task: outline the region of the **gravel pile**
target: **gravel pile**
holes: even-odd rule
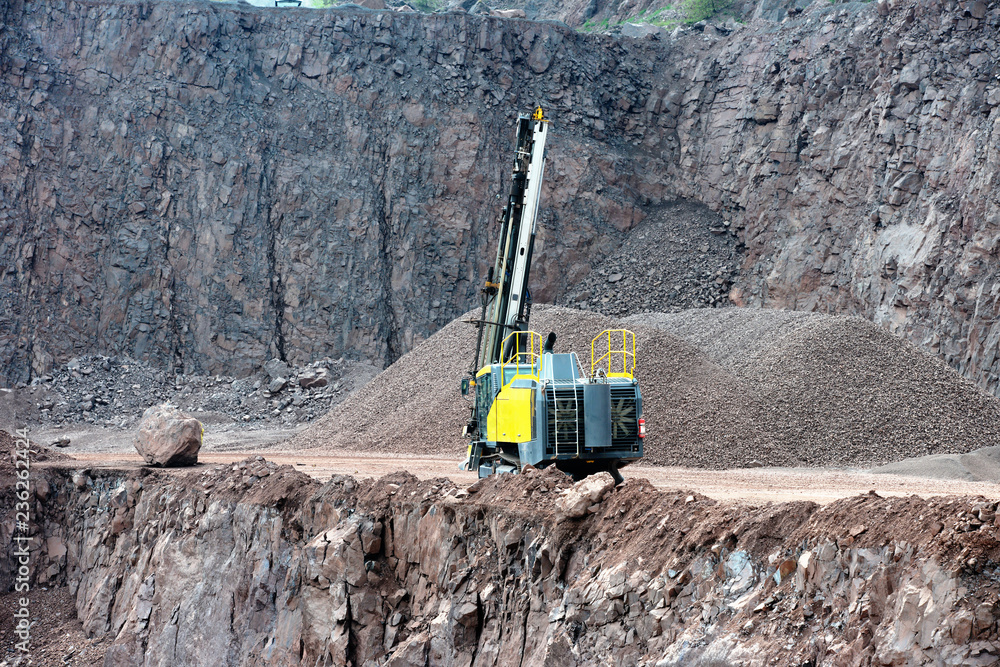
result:
[[[785,311],[730,307],[717,309],[693,309],[677,313],[651,313],[624,317],[621,321],[627,325],[648,326],[664,330],[689,342],[707,355],[712,361],[737,374],[755,361],[758,356],[766,351],[780,338],[829,317],[820,314],[792,311]]]
[[[472,311],[453,321],[396,362],[372,381],[288,443],[288,448],[340,448],[368,452],[461,455],[469,442],[460,435],[470,413],[471,397],[461,397],[460,380],[466,377],[474,355],[476,328],[462,320],[479,317],[480,311]],[[551,306],[536,306],[532,312],[531,327],[544,335],[551,331],[557,332],[556,351],[576,351],[581,361],[589,365],[589,344],[594,335],[611,325],[614,321],[601,315]]]
[[[658,444],[650,459],[683,464],[693,457],[706,467],[717,467],[714,458],[744,466],[755,460],[766,465],[872,465],[930,454],[963,453],[1000,443],[1000,403],[934,357],[861,318],[734,308],[626,318],[625,323],[639,327],[641,322],[681,338],[704,353],[706,362],[727,373],[742,395],[735,402],[729,395],[705,405],[718,419],[727,414],[735,433],[728,431],[721,422],[708,442],[678,438],[682,442],[714,451],[711,459]],[[671,395],[655,388],[656,380],[643,374],[644,395],[649,396],[649,412],[654,415]],[[735,447],[735,456],[715,446],[721,440]]]
[[[888,464],[871,469],[870,472],[880,474],[910,476],[925,478],[950,480],[995,482],[1000,479],[1000,446],[988,447],[965,454],[936,454],[914,458]]]
[[[592,271],[564,300],[570,306],[614,316],[654,312],[670,313],[687,309],[729,305],[728,294],[743,259],[737,241],[722,217],[704,206],[693,202],[677,201],[654,211],[629,234],[620,248]]]
[[[89,424],[121,428],[134,428],[146,408],[168,401],[208,423],[239,422],[250,430],[307,422],[324,414],[356,388],[368,382],[378,371],[371,365],[337,359],[325,359],[306,366],[292,368],[279,360],[270,360],[257,375],[238,379],[222,376],[172,375],[129,358],[91,355],[75,359],[48,375],[37,378],[27,387],[9,391],[0,398],[8,412],[17,412],[17,422],[43,426]]]
[[[710,309],[630,317],[618,322],[600,315],[562,308],[536,306],[531,327],[541,333],[557,331],[557,351],[575,350],[588,367],[590,338],[606,327],[626,325],[637,333],[637,374],[642,385],[648,432],[645,462],[653,464],[720,468],[766,466],[874,465],[927,454],[962,453],[1000,443],[1000,403],[933,357],[862,319],[773,311]],[[396,363],[291,442],[291,446],[398,453],[462,455],[467,442],[459,435],[469,408],[457,389],[474,351],[474,327],[456,320]]]
[[[401,358],[346,400],[286,444],[289,449],[323,448],[392,453],[418,454],[445,451],[458,456],[463,447],[461,429],[468,416],[468,408],[459,391],[459,384],[472,358],[475,341],[473,327],[459,320],[450,323]]]

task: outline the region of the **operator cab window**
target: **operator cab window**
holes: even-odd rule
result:
[[[507,386],[518,373],[518,368],[515,364],[514,366],[508,365],[503,370],[503,386]],[[523,364],[520,367],[520,371],[522,375],[535,375],[537,370],[534,366],[527,366]]]
[[[477,386],[478,398],[477,402],[482,410],[480,417],[484,422],[495,397],[493,389],[492,373],[487,373],[477,378]]]

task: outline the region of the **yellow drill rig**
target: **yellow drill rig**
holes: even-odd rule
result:
[[[541,335],[528,329],[531,306],[528,284],[544,167],[544,154],[549,123],[540,107],[532,114],[518,117],[510,193],[500,218],[500,238],[494,265],[489,270],[482,292],[482,316],[472,322],[479,327],[475,357],[468,376],[462,380],[462,395],[472,394],[471,415],[463,433],[471,439],[464,468],[478,472],[481,477],[500,472],[518,472],[526,463],[538,467],[553,465],[577,478],[605,469],[621,482],[619,467],[642,458],[645,429],[639,385],[635,377],[635,335],[628,330],[606,330],[592,340],[590,372],[586,375],[575,353],[554,353],[555,333],[549,333],[544,342]]]

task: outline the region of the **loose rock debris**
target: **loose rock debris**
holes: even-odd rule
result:
[[[720,468],[759,466],[868,466],[929,454],[965,453],[1000,442],[1000,403],[931,355],[860,318],[764,310],[702,309],[670,314],[633,315],[620,321],[602,315],[552,306],[535,306],[530,326],[541,333],[557,332],[556,351],[574,350],[589,372],[591,338],[605,328],[627,327],[637,333],[637,368],[648,432],[644,461],[651,464]],[[459,381],[468,370],[475,346],[475,329],[460,320],[478,315],[474,312],[456,320],[413,350],[291,442],[293,446],[413,454],[446,453],[460,458],[466,445],[460,434],[470,404],[459,394]]]
[[[729,304],[728,293],[738,275],[742,257],[735,237],[726,221],[705,206],[692,202],[676,201],[651,211],[646,219],[632,230],[618,249],[585,277],[563,301],[570,306],[618,317],[645,312],[673,312],[686,309],[716,307]]]
[[[307,422],[324,414],[352,391],[368,382],[378,372],[373,365],[342,359],[321,359],[311,364],[295,367],[277,359],[270,360],[256,373],[244,378],[216,376],[173,374],[124,356],[87,355],[73,360],[47,374],[36,377],[30,385],[13,390],[9,396],[0,395],[0,416],[6,402],[21,424],[29,423],[44,426],[67,426],[87,424],[125,429],[136,427],[144,411],[154,405],[169,402],[209,424],[239,424],[241,428],[252,430]]]

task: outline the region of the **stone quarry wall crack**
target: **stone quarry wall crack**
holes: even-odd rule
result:
[[[164,250],[164,266],[170,269],[170,277],[168,285],[169,301],[167,308],[167,330],[170,336],[169,345],[169,354],[168,371],[177,372],[185,372],[183,360],[183,349],[181,341],[181,324],[176,314],[177,282],[176,276],[177,272],[171,263],[171,229],[169,220],[165,216],[168,211],[164,210],[165,235]],[[164,162],[168,158],[164,157]]]
[[[23,237],[16,246],[19,256],[15,260],[16,267],[24,257],[25,243],[30,244],[32,248],[31,254],[15,273],[22,304],[30,304],[34,299],[35,268],[39,250],[38,245],[37,221],[31,206],[25,203],[23,207],[24,218]],[[22,381],[30,382],[34,373],[34,346],[43,342],[32,335],[28,335],[26,339],[24,332],[37,332],[37,323],[41,315],[34,309],[21,308],[22,312],[27,311],[27,323],[18,317],[18,339],[25,344],[26,367],[21,374]],[[34,171],[29,171],[25,179],[23,190],[25,195],[37,187]],[[26,130],[22,150],[22,163],[29,164],[29,151],[28,147],[31,143],[31,136]]]
[[[530,614],[530,606],[523,610],[523,620],[521,626],[521,636],[519,656],[519,667],[524,667],[525,650],[527,642],[528,625]]]
[[[357,658],[357,638],[353,630],[353,619],[350,594],[345,592],[346,617],[345,615],[344,625],[346,629],[346,642],[345,655],[347,659],[347,664],[352,665],[359,664]]]
[[[393,364],[404,352],[399,333],[399,327],[397,319],[392,278],[394,264],[393,260],[391,212],[386,195],[386,181],[389,165],[386,145],[381,141],[372,138],[372,164],[377,174],[373,184],[373,215],[377,224],[378,232],[380,270],[379,274],[382,297],[380,304],[380,322],[385,328],[383,336],[386,347],[386,364]]]
[[[263,141],[261,166],[258,186],[260,193],[258,208],[258,218],[268,232],[266,253],[268,270],[270,281],[270,303],[273,314],[272,343],[277,357],[282,360],[286,360],[286,343],[284,331],[284,325],[286,305],[281,265],[278,259],[278,249],[281,233],[281,217],[273,215],[273,205],[272,180],[268,174],[273,171],[272,163],[274,150],[270,139],[262,132]]]

